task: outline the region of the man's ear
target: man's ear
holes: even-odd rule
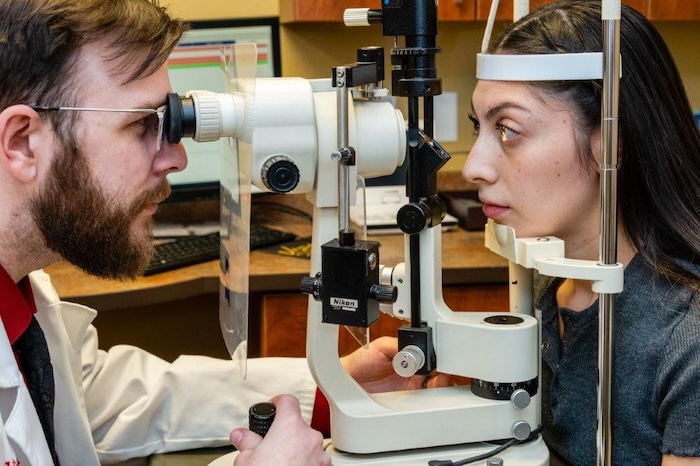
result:
[[[6,171],[22,182],[29,182],[36,178],[38,171],[38,160],[34,151],[40,139],[44,139],[41,133],[45,130],[45,125],[40,118],[37,112],[28,106],[24,105],[13,105],[0,112],[0,162]]]

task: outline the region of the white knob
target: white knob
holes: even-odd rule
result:
[[[344,11],[343,19],[345,25],[349,27],[360,26],[369,26],[369,8],[349,8]]]
[[[425,356],[422,350],[418,347],[414,345],[408,345],[395,355],[392,361],[393,368],[398,375],[408,378],[416,374],[423,366],[425,362]]]

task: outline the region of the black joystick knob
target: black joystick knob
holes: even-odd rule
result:
[[[269,402],[262,402],[254,405],[249,409],[249,430],[258,434],[263,437],[265,436],[273,422],[276,412],[276,408],[274,404]]]

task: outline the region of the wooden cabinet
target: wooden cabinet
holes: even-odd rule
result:
[[[381,8],[380,0],[280,0],[280,18],[282,22],[341,22],[344,10],[348,8],[370,8],[377,9]],[[700,20],[700,0],[623,0],[623,3],[632,7],[643,13],[651,20],[695,21]],[[482,21],[487,20],[491,5],[491,0],[441,0],[439,5],[438,14],[441,21]],[[513,3],[508,0],[502,0],[499,5],[497,20],[511,21],[513,16]],[[530,0],[530,11],[555,0]]]
[[[379,0],[346,0],[342,1],[330,0],[280,0],[280,20],[283,22],[342,22],[343,12],[348,8],[380,8],[380,4]]]
[[[381,9],[381,4],[379,0],[280,0],[280,22],[341,22],[346,8],[366,8]],[[454,20],[470,21],[475,19],[474,0],[441,0],[438,12],[439,20],[455,21]]]
[[[473,21],[475,18],[475,4],[473,0],[440,0],[438,11],[438,19],[441,21]]]
[[[513,1],[504,0],[499,3],[496,19],[504,21],[513,21]],[[484,21],[488,19],[489,14],[492,2],[489,0],[476,0],[476,12],[475,16],[476,20]],[[530,0],[529,5],[530,12],[545,4],[552,3],[553,0]]]
[[[649,5],[647,14],[649,19],[662,21],[669,20],[692,21],[700,20],[700,0],[649,0]]]
[[[499,7],[497,13],[497,20],[512,21],[513,17],[513,1],[504,0],[499,3]],[[491,0],[476,0],[476,20],[487,20],[491,6]],[[643,13],[647,14],[647,2],[650,0],[624,0],[623,3],[632,7]],[[549,3],[553,3],[554,0],[530,0],[529,4],[530,11],[533,11],[541,6]],[[682,3],[678,0],[677,2],[670,2],[673,3]],[[694,3],[699,0],[693,0]]]
[[[260,356],[278,356],[305,357],[307,297],[303,294],[267,294],[262,299],[260,322]],[[508,311],[508,284],[486,284],[465,286],[445,287],[443,293],[446,304],[455,311]],[[390,335],[395,336],[398,328],[407,322],[382,313],[379,321],[370,327],[370,335],[372,339],[381,336]],[[346,329],[340,329],[339,340],[339,354],[344,356],[360,346]]]

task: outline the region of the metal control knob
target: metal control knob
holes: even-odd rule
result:
[[[284,193],[292,191],[298,184],[300,180],[300,172],[293,160],[286,156],[282,155],[275,155],[266,160],[261,169],[261,178],[264,184],[271,192]]]
[[[249,430],[258,434],[264,437],[273,423],[276,412],[276,408],[275,405],[269,402],[264,402],[253,405],[249,410]]]
[[[504,464],[503,460],[501,458],[497,457],[492,457],[487,459],[487,466],[503,466]]]
[[[514,407],[521,409],[525,409],[530,403],[531,397],[529,393],[525,390],[520,388],[512,392],[510,399]]]
[[[315,277],[303,277],[301,282],[300,289],[302,293],[308,294],[313,296],[316,301],[321,301],[321,287],[322,283],[321,274],[322,273],[318,272]]]
[[[390,304],[395,302],[397,298],[397,287],[388,285],[382,285],[376,284],[371,286],[370,291],[370,297],[376,300],[381,303]]]
[[[523,420],[519,420],[514,423],[512,427],[512,433],[514,438],[520,441],[526,440],[530,435],[532,431],[530,426],[527,422]]]
[[[407,378],[416,374],[425,364],[425,355],[421,349],[414,345],[409,345],[405,347],[395,355],[392,361],[392,365],[396,373],[401,376]]]

